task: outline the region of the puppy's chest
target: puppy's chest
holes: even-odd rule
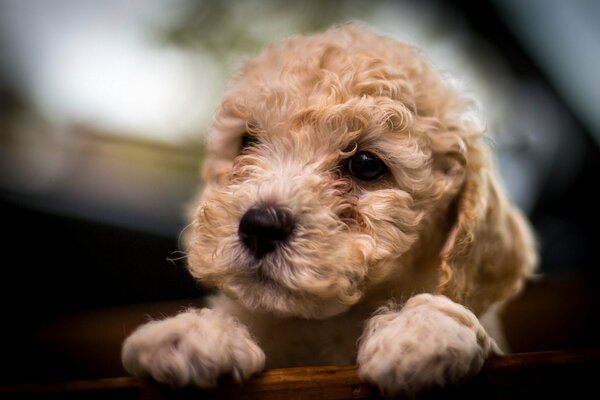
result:
[[[265,352],[267,357],[267,368],[275,368],[314,365],[343,365],[355,363],[357,342],[362,332],[364,318],[338,318],[325,321],[311,321],[295,319],[285,320],[262,321],[250,329]]]
[[[266,368],[279,368],[314,365],[345,365],[355,363],[357,350],[357,342],[361,335],[366,321],[375,309],[373,305],[368,305],[356,307],[347,312],[334,317],[322,320],[310,320],[299,318],[283,318],[268,314],[261,314],[253,313],[242,307],[236,302],[223,295],[217,295],[209,301],[212,307],[234,316],[248,328],[249,332],[266,354]]]

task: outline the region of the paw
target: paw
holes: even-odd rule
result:
[[[489,337],[472,312],[443,296],[421,294],[410,299],[400,311],[387,310],[375,316],[368,322],[360,342],[357,360],[359,365],[359,376],[364,380],[377,386],[384,395],[389,396],[403,395],[412,398],[418,394],[433,388],[461,382],[475,375],[491,352],[500,352],[493,339]]]
[[[122,361],[125,368],[130,374],[140,377],[150,377],[159,382],[168,384],[176,387],[193,386],[208,388],[216,386],[218,378],[224,375],[231,375],[236,382],[241,382],[264,368],[265,354],[252,339],[247,329],[230,316],[208,309],[186,311],[174,317],[158,321],[153,321],[141,326],[126,339],[122,348]]]

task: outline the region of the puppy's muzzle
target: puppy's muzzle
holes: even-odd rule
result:
[[[295,223],[293,217],[290,212],[282,208],[271,205],[259,205],[248,209],[242,217],[239,224],[238,231],[238,235],[245,248],[258,259],[275,250],[279,244],[280,245],[287,241],[295,229]]]

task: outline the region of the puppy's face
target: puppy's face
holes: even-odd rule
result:
[[[408,264],[414,260],[414,253],[428,245],[437,223],[444,220],[464,178],[464,145],[461,135],[461,119],[452,108],[459,105],[458,97],[413,49],[354,27],[348,27],[309,37],[298,37],[276,44],[246,65],[223,100],[215,119],[204,174],[205,186],[193,219],[193,227],[187,245],[190,272],[205,283],[216,286],[249,308],[311,318],[323,318],[340,313],[357,302],[372,285],[387,280],[411,280]]]

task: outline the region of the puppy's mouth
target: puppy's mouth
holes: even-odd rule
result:
[[[321,318],[342,312],[358,301],[361,296],[368,269],[368,256],[372,251],[374,242],[369,236],[349,231],[336,216],[317,206],[310,207],[311,212],[303,213],[292,212],[292,208],[273,202],[256,203],[243,211],[237,220],[232,217],[236,212],[227,208],[235,199],[230,202],[214,204],[207,203],[201,210],[193,239],[190,243],[189,269],[193,275],[209,285],[220,289],[249,308],[308,318]]]
[[[255,206],[247,210],[241,218],[238,229],[238,237],[240,242],[248,253],[258,261],[262,259],[279,248],[286,245],[293,235],[296,228],[296,224],[290,211],[280,206],[263,204]]]

